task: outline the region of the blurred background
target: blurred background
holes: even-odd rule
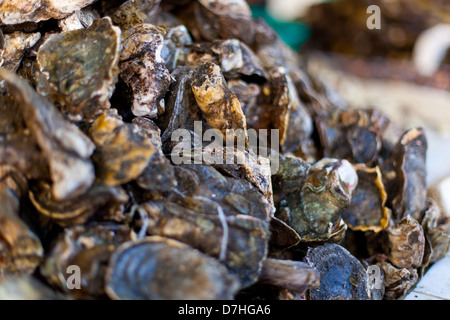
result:
[[[359,108],[375,107],[389,115],[393,124],[390,129],[393,136],[409,128],[419,126],[425,128],[428,141],[428,186],[439,186],[450,174],[450,52],[450,0],[335,0],[331,1],[317,0],[250,0],[253,16],[264,18],[280,35],[285,42],[304,57],[308,71],[337,91],[350,107]],[[369,29],[366,22],[374,13],[367,10],[373,4],[380,8],[380,29]]]

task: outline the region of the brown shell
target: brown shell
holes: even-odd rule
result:
[[[47,96],[61,107],[62,111],[69,114],[76,119],[82,118],[91,122],[101,111],[110,107],[109,101],[117,81],[121,30],[117,27],[113,26],[110,17],[94,20],[91,26],[86,29],[75,30],[50,36],[39,49],[37,56],[37,65],[40,72],[37,85],[38,92],[42,95]]]
[[[120,79],[123,81],[130,93],[131,110],[135,116],[146,116],[153,118],[164,112],[164,97],[172,81],[169,73],[161,56],[161,52],[164,42],[163,34],[164,30],[149,24],[139,24],[128,30],[122,34],[122,50],[120,56]]]
[[[388,202],[392,207],[395,219],[399,220],[408,215],[418,220],[425,206],[426,196],[426,165],[425,167],[427,144],[425,134],[423,129],[418,128],[409,130],[405,132],[394,147],[392,154],[381,166],[384,178],[384,181],[388,195]]]
[[[245,138],[247,138],[246,128],[247,129],[246,119],[238,99],[229,89],[224,78],[219,66],[211,62],[207,62],[196,69],[193,74],[191,85],[195,98],[199,107],[203,113],[209,126],[212,128],[220,130],[225,140],[226,138],[226,130],[231,129],[235,130],[240,129],[244,131]]]
[[[188,299],[186,300],[232,299],[239,288],[239,284],[236,278],[228,273],[226,269],[220,262],[181,242],[157,236],[152,236],[136,242],[128,242],[119,247],[111,257],[106,276],[106,291],[111,299],[138,300],[155,299],[159,300]]]
[[[46,161],[52,182],[52,195],[59,200],[66,199],[83,193],[92,185],[94,178],[94,168],[90,158],[94,149],[94,145],[82,131],[72,123],[68,122],[48,100],[37,93],[30,85],[13,73],[5,69],[0,69],[0,78],[5,81],[19,107],[18,110],[29,133],[35,140],[37,145],[42,151],[43,157]]]
[[[110,110],[102,114],[95,120],[90,129],[90,135],[97,146],[97,150],[94,154],[93,159],[96,165],[96,171],[97,179],[108,186],[117,186],[135,179],[140,176],[148,164],[150,157],[155,153],[155,148],[142,130],[137,125],[123,122],[116,112]]]
[[[415,219],[410,216],[407,216],[396,224],[391,226],[385,230],[386,241],[385,248],[386,256],[392,264],[399,268],[416,268],[422,265],[424,256],[425,246],[425,236],[422,227]]]

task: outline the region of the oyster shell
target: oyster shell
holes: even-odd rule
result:
[[[33,47],[38,41],[41,37],[41,34],[39,32],[33,33],[25,33],[18,31],[11,33],[3,35],[4,47],[0,46],[0,66],[4,68],[8,69],[12,71],[17,71],[24,55],[25,51]],[[3,65],[1,62],[3,57]]]
[[[327,157],[334,157],[348,160],[355,163],[360,163],[373,164],[381,148],[381,138],[389,123],[389,119],[381,111],[369,109],[370,110],[345,110],[333,113],[331,119],[325,119],[317,116],[316,121],[322,145],[324,149],[324,155]]]
[[[388,262],[383,261],[376,264],[381,268],[384,275],[385,281],[384,283],[385,287],[385,293],[383,298],[387,300],[394,300],[399,298],[409,292],[413,286],[417,283],[419,277],[417,271],[414,269],[398,268],[394,266]]]
[[[202,300],[211,299],[232,299],[239,287],[237,279],[229,273],[225,267],[215,259],[207,256],[183,243],[157,236],[153,236],[140,241],[125,243],[116,250],[111,258],[106,276],[106,291],[111,298],[128,300],[153,299],[161,300],[176,299],[185,299],[189,300],[198,299]]]
[[[60,200],[84,193],[92,185],[94,178],[94,168],[89,158],[93,154],[94,144],[75,125],[65,120],[55,107],[46,99],[35,92],[33,88],[13,73],[5,69],[0,69],[0,78],[4,80],[8,86],[11,94],[18,103],[18,109],[28,130],[38,146],[42,151],[42,155],[48,165],[50,177],[52,181],[52,193],[55,199]]]
[[[344,220],[349,227],[353,230],[379,232],[388,226],[391,214],[390,209],[386,207],[387,196],[382,179],[382,175],[379,167],[369,168],[363,164],[354,166],[358,176],[358,184],[352,196],[352,200],[350,206],[345,208],[342,214]]]
[[[313,300],[371,300],[372,294],[368,282],[368,275],[363,265],[344,248],[336,244],[325,244],[325,245],[309,249],[306,258],[307,263],[312,267],[316,268],[320,273],[320,287],[309,290],[309,297]]]
[[[425,246],[425,236],[422,227],[415,219],[410,216],[407,216],[396,224],[389,227],[385,231],[387,239],[385,247],[386,256],[392,264],[399,268],[416,268],[423,265]]]
[[[110,107],[109,101],[111,97],[117,80],[121,31],[118,27],[113,26],[110,17],[94,20],[91,26],[86,29],[74,30],[50,36],[40,48],[37,54],[37,67],[39,71],[39,76],[37,80],[37,89],[40,94],[46,96],[60,106],[61,110],[78,120],[83,119],[91,122],[101,111]]]
[[[23,176],[13,168],[6,166],[0,166],[0,281],[5,275],[16,274],[32,274],[43,258],[43,248],[39,239],[22,220],[19,216],[19,211],[20,205],[19,201],[26,192],[27,182]]]
[[[100,18],[100,16],[92,7],[87,7],[82,9],[77,10],[67,17],[58,21],[58,25],[63,32],[81,29],[85,29],[92,25],[95,20]]]
[[[124,190],[119,187],[112,187],[99,184],[95,184],[83,194],[77,197],[74,197],[67,200],[58,201],[53,198],[51,191],[51,187],[48,183],[41,181],[30,188],[29,197],[32,203],[39,213],[49,218],[53,221],[64,227],[73,225],[85,223],[96,215],[97,217],[101,217],[103,212],[116,208],[128,201],[128,197]]]
[[[178,183],[177,191],[170,195],[168,199],[146,202],[140,206],[148,213],[148,234],[169,237],[186,243],[213,257],[220,259],[233,273],[238,275],[242,286],[246,286],[255,282],[261,270],[261,264],[267,253],[269,237],[269,218],[272,210],[268,201],[258,189],[248,182],[240,179],[225,177],[208,165],[193,165],[175,166]]]
[[[450,218],[444,215],[439,207],[435,201],[429,198],[427,201],[423,219],[421,223],[423,229],[425,233],[431,244],[432,250],[429,263],[433,263],[441,259],[445,256],[448,251],[450,247]]]
[[[69,2],[61,0],[54,0],[50,1],[46,0],[5,0],[0,3],[0,24],[19,24],[25,22],[37,22],[50,19],[50,18],[59,19],[63,18],[80,9],[94,2],[96,0],[74,0]]]
[[[97,179],[108,186],[117,186],[128,182],[135,179],[140,176],[148,164],[150,157],[155,153],[155,148],[140,127],[136,125],[123,122],[115,109],[112,109],[100,115],[93,123],[90,129],[90,135],[97,146],[97,150],[92,157],[96,165],[96,171]]]
[[[381,166],[384,177],[384,182],[388,196],[388,202],[392,207],[395,219],[400,220],[409,215],[418,220],[425,206],[426,196],[426,168],[425,164],[426,160],[427,141],[423,129],[415,128],[404,133],[400,138],[389,157]]]
[[[172,80],[163,60],[161,56],[161,52],[164,42],[164,30],[150,24],[139,24],[128,30],[124,31],[122,38],[122,44],[123,48],[120,55],[120,79],[124,82],[131,94],[131,109],[134,115],[139,116],[146,116],[152,118],[164,112],[164,100],[162,100],[168,89]]]
[[[348,161],[325,158],[311,166],[301,166],[300,170],[294,171],[294,175],[299,177],[299,181],[288,181],[283,185],[283,176],[287,175],[290,166],[295,165],[295,161],[289,160],[280,162],[280,174],[275,175],[274,193],[279,207],[277,217],[284,221],[298,233],[303,241],[326,241],[332,239],[337,240],[342,238],[347,227],[341,217],[342,209],[350,205],[352,194],[358,180],[356,172]],[[285,194],[277,194],[282,190],[290,190]],[[306,173],[306,177],[301,175]]]
[[[87,299],[88,298],[105,298],[105,283],[104,276],[109,259],[113,251],[121,244],[131,240],[133,237],[129,226],[112,224],[99,224],[92,224],[67,228],[55,239],[47,256],[40,268],[40,272],[49,283],[63,291],[77,298]],[[71,275],[66,271],[69,265],[75,265],[80,268],[81,282],[80,280],[81,288],[77,290],[70,290],[67,286],[67,278]]]
[[[243,113],[238,99],[229,89],[224,78],[219,66],[212,62],[208,62],[195,69],[192,78],[191,87],[198,105],[202,111],[208,124],[212,128],[217,129],[221,131],[225,140],[227,137],[226,133],[228,129],[236,130],[241,128],[247,144],[246,119]]]

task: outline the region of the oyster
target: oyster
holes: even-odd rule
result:
[[[27,276],[10,276],[4,279],[0,283],[0,300],[64,300],[69,298],[54,291],[49,287],[35,277],[26,275]]]
[[[77,10],[67,17],[58,21],[58,25],[63,32],[81,29],[85,29],[92,25],[95,20],[100,18],[100,16],[92,7],[87,7],[82,9]]]
[[[325,156],[346,159],[352,162],[373,164],[381,148],[381,138],[389,123],[388,117],[378,110],[344,110],[339,112],[333,113],[331,119],[324,119],[321,117],[316,117],[316,122],[323,147]]]
[[[210,41],[217,39],[231,39],[235,38],[243,41],[248,44],[253,43],[254,31],[250,7],[244,0],[228,0],[219,2],[215,0],[200,0],[194,4],[195,28],[198,33],[197,38],[200,36],[204,39]],[[186,15],[191,15],[191,12],[186,12]]]
[[[175,175],[175,170],[169,159],[166,158],[162,150],[162,144],[160,134],[160,129],[150,119],[143,117],[137,117],[133,119],[132,123],[138,125],[148,137],[156,149],[152,156],[150,157],[149,162],[140,176],[136,180],[138,186],[154,194],[165,194],[173,190],[177,185],[177,181]]]
[[[0,281],[5,275],[12,274],[32,274],[43,258],[43,248],[39,239],[22,220],[19,216],[20,199],[22,199],[27,188],[27,181],[22,175],[13,168],[6,166],[0,166]]]
[[[218,40],[211,42],[189,45],[190,51],[185,59],[188,66],[197,67],[206,62],[211,61],[220,66],[223,73],[226,78],[237,78],[240,76],[252,76],[267,77],[262,65],[258,59],[248,46],[236,39],[230,39],[226,40]]]
[[[312,267],[316,268],[320,273],[320,286],[309,290],[309,297],[313,300],[372,300],[372,293],[368,284],[368,274],[361,263],[344,248],[336,244],[325,244],[325,245],[309,249],[306,258],[307,263]]]
[[[425,246],[425,236],[422,227],[415,219],[410,216],[407,216],[396,224],[391,226],[385,230],[387,239],[385,246],[385,251],[388,259],[393,265],[399,268],[416,268],[423,265]]]
[[[411,290],[413,286],[417,283],[419,277],[417,271],[414,269],[398,268],[394,266],[388,262],[384,261],[376,263],[381,269],[384,275],[385,281],[384,283],[385,289],[384,299],[388,300],[392,300],[397,299],[404,295]]]
[[[49,252],[40,268],[40,272],[50,284],[77,298],[105,298],[105,281],[104,276],[109,259],[113,251],[121,244],[132,240],[133,236],[129,226],[125,225],[118,225],[110,223],[104,224],[93,223],[88,225],[71,227],[64,230],[53,243]],[[80,289],[76,290],[70,290],[67,285],[67,278],[72,274],[68,271],[68,267],[74,265],[80,267]]]
[[[3,61],[0,66],[8,69],[12,71],[17,71],[24,55],[26,51],[34,46],[42,36],[39,32],[33,33],[26,33],[18,31],[11,33],[3,35],[3,46],[0,50],[0,62]]]
[[[307,174],[297,181],[290,181],[283,185],[283,177],[289,170],[289,166],[295,165],[295,161],[289,160],[280,162],[281,174],[275,175],[274,192],[278,203],[279,209],[277,216],[298,232],[303,241],[326,241],[332,238],[337,239],[341,238],[346,230],[346,226],[341,217],[342,209],[350,204],[352,195],[358,180],[356,172],[348,161],[324,158],[306,170],[303,166],[293,174],[297,175]],[[282,190],[290,190],[284,194],[278,194],[281,183]]]
[[[425,206],[426,196],[426,168],[425,163],[426,159],[427,141],[423,129],[418,129],[412,129],[405,132],[394,147],[392,153],[386,161],[381,166],[384,178],[384,182],[388,196],[388,202],[392,207],[395,219],[400,220],[409,215],[418,220]]]
[[[354,166],[358,176],[358,184],[352,196],[352,200],[350,206],[345,208],[342,214],[343,218],[346,223],[352,230],[369,231],[379,232],[388,226],[391,214],[390,209],[386,207],[387,194],[383,184],[381,171],[378,166],[374,168],[369,168],[362,164]]]
[[[67,200],[58,201],[53,198],[51,191],[51,186],[44,181],[40,181],[35,185],[30,188],[29,197],[32,203],[39,213],[49,218],[63,227],[78,224],[82,224],[88,221],[94,217],[101,217],[106,211],[115,209],[128,201],[128,197],[124,190],[119,187],[112,187],[99,184],[95,184],[83,194],[77,197],[73,197]]]
[[[238,99],[228,88],[219,66],[210,61],[196,68],[192,76],[191,87],[198,105],[202,111],[210,127],[221,131],[224,139],[227,139],[227,129],[236,130],[240,129],[240,134],[244,136],[247,144],[246,119],[243,113]]]
[[[46,99],[35,92],[31,86],[11,72],[5,69],[0,69],[0,78],[4,80],[8,86],[11,94],[18,103],[18,109],[23,121],[42,153],[47,164],[52,183],[52,193],[55,199],[60,200],[81,194],[87,190],[92,184],[94,179],[94,169],[89,157],[93,154],[94,144],[75,125],[65,120],[55,107]]]
[[[145,299],[184,299],[189,300],[198,299],[202,300],[211,299],[232,299],[239,288],[237,279],[231,275],[221,263],[214,259],[203,254],[199,251],[177,241],[155,236],[139,241],[125,243],[116,250],[112,256],[106,275],[106,289],[109,296],[114,299],[136,300]]]
[[[68,2],[61,0],[55,0],[51,1],[43,0],[5,0],[0,3],[0,24],[19,24],[25,22],[37,22],[50,19],[50,18],[59,19],[63,18],[80,9],[94,2],[96,0],[75,0]]]
[[[122,37],[122,44],[123,48],[120,55],[120,78],[125,84],[131,96],[131,109],[134,115],[139,116],[146,116],[152,118],[164,112],[164,96],[169,88],[170,84],[172,80],[163,60],[161,54],[164,42],[164,30],[150,24],[140,24],[123,32]]]
[[[222,261],[233,273],[238,275],[242,286],[247,286],[255,282],[261,270],[261,264],[267,253],[269,237],[269,218],[272,211],[270,204],[263,194],[249,182],[240,179],[225,177],[208,165],[193,165],[175,166],[178,183],[177,190],[166,199],[146,202],[140,206],[148,213],[148,220],[147,234],[152,235],[159,235],[175,239],[184,242],[201,251]]]
[[[113,26],[110,17],[94,20],[91,26],[86,29],[74,30],[50,36],[40,48],[37,54],[37,65],[39,72],[37,83],[37,89],[40,94],[48,97],[60,106],[61,110],[78,120],[82,119],[92,121],[101,111],[110,107],[109,101],[111,97],[117,80],[120,44],[120,28]]]
[[[444,257],[449,250],[450,246],[450,218],[442,214],[441,210],[434,200],[428,199],[426,203],[426,208],[424,212],[424,216],[421,224],[424,231],[431,244],[432,251],[429,263],[433,263]]]
[[[93,123],[90,129],[90,135],[97,146],[93,159],[96,165],[96,170],[97,178],[103,183],[109,186],[117,186],[135,179],[142,173],[147,166],[150,158],[155,151],[155,147],[137,125],[123,122],[115,109],[111,109],[98,117]]]

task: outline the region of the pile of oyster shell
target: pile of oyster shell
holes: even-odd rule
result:
[[[201,0],[55,1],[7,0],[0,2],[0,298],[28,299],[397,299],[412,289],[428,266],[445,255],[449,246],[450,222],[441,213],[436,203],[426,198],[425,169],[426,139],[422,129],[410,129],[394,141],[384,136],[390,120],[378,110],[349,109],[332,90],[303,71],[301,58],[289,49],[263,20],[252,18],[249,6],[242,0]],[[176,164],[171,160],[174,132],[183,128],[195,137],[195,121],[202,123],[202,130],[215,129],[225,135],[228,129],[278,130],[279,154],[272,149],[267,158],[257,154],[247,144],[242,151],[223,146],[224,152],[247,160],[240,164],[195,161],[191,164]],[[279,165],[276,171],[267,170],[267,160],[276,158]],[[186,147],[206,152],[207,146],[194,143]],[[73,275],[79,275],[79,288]]]

